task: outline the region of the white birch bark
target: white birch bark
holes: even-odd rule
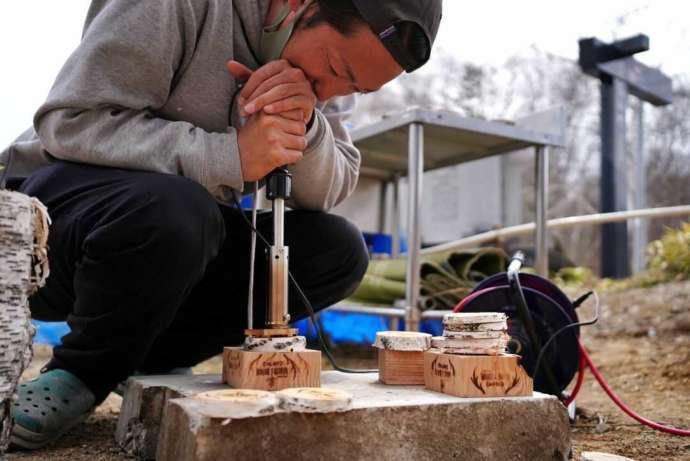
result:
[[[375,342],[372,346],[379,349],[398,351],[425,351],[431,347],[431,335],[426,333],[414,332],[390,331],[382,331],[377,333]]]
[[[6,451],[11,429],[10,410],[20,376],[31,360],[32,354],[31,344],[34,333],[34,329],[31,323],[28,302],[29,295],[43,284],[48,274],[47,257],[47,239],[48,217],[45,207],[36,200],[19,193],[0,190],[0,455]]]
[[[277,392],[280,408],[284,411],[291,411],[311,413],[323,413],[347,411],[351,409],[353,397],[350,393],[340,390],[335,389],[313,388],[289,388]]]

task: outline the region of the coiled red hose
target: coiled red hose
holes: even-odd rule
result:
[[[577,380],[575,385],[571,393],[568,397],[564,402],[564,404],[567,408],[575,399],[578,394],[583,383],[584,378],[585,366],[586,368],[585,362],[583,358],[583,354],[580,353],[578,368]]]
[[[580,342],[581,363],[585,363],[592,373],[600,385],[613,402],[624,412],[632,418],[642,424],[658,431],[680,436],[690,436],[690,430],[677,428],[661,424],[644,417],[635,412],[622,401],[609,386],[596,368],[590,357]],[[573,390],[573,394],[569,398],[570,401],[574,400],[579,390],[582,379],[578,375],[578,382]],[[584,367],[580,374],[584,375]]]

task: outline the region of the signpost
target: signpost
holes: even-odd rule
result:
[[[580,39],[579,44],[579,64],[584,72],[600,80],[601,84],[601,145],[600,212],[623,211],[627,209],[626,127],[627,98],[630,93],[643,101],[659,106],[670,104],[672,100],[672,88],[670,78],[658,70],[649,67],[635,60],[632,55],[649,50],[649,38],[645,35],[641,34],[636,36],[610,43],[605,43],[595,38]],[[630,274],[630,264],[628,254],[628,245],[627,222],[602,224],[601,255],[601,275],[605,277],[622,278]]]

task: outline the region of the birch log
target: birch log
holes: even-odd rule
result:
[[[29,295],[43,284],[48,274],[47,257],[47,238],[48,216],[44,206],[37,200],[19,193],[0,190],[0,455],[5,452],[8,445],[11,428],[10,410],[20,376],[31,360],[32,354],[31,342],[34,334],[34,329],[31,323],[28,302]]]

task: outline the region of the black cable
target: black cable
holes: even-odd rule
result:
[[[310,320],[317,334],[321,349],[335,370],[346,373],[368,373],[379,372],[375,369],[352,369],[339,366],[328,347],[322,331],[316,320],[313,306],[306,295],[303,291],[291,272],[288,269],[288,275],[291,283],[307,309]],[[271,246],[267,239],[254,227],[252,223],[247,217],[243,211],[235,193],[234,188],[231,192],[235,205],[238,209],[249,229],[256,234],[259,238],[267,247]]]
[[[519,318],[525,329],[530,340],[540,353],[543,349],[532,318],[520,281],[520,275],[519,271],[524,261],[524,254],[519,250],[513,257],[506,273],[510,288],[510,296],[517,309]],[[552,390],[553,394],[562,399],[565,398],[558,385],[551,369],[545,366],[544,371],[549,386]],[[536,365],[533,372],[535,381],[540,370]]]
[[[593,318],[589,320],[570,323],[562,327],[552,334],[539,352],[536,362],[535,370],[538,370],[546,351],[554,339],[563,332],[574,327],[591,325],[597,323],[599,316],[600,302],[597,294],[593,291],[589,291],[584,295],[579,298],[576,302],[578,306],[593,294],[595,297],[595,313]]]

